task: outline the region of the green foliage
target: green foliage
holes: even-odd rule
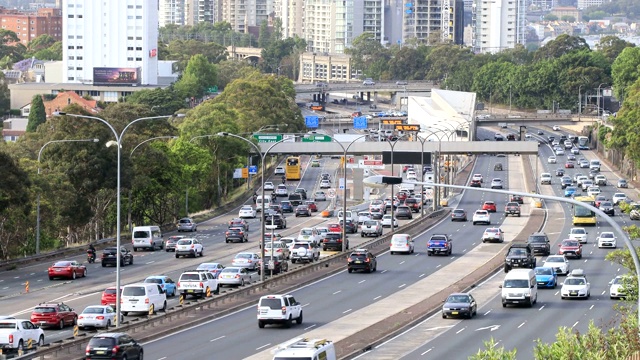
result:
[[[216,64],[226,59],[228,55],[225,47],[213,42],[205,42],[191,39],[189,40],[174,40],[169,43],[163,51],[164,53],[163,58],[169,60],[174,60],[178,61],[177,68],[178,71],[184,71],[190,60],[196,55],[203,55],[209,63]]]
[[[6,152],[0,150],[0,172],[2,175],[2,180],[0,183],[0,258],[6,259],[11,255],[16,255],[15,246],[21,242],[24,242],[24,232],[25,228],[20,226],[25,223],[25,221],[30,209],[29,187],[31,183],[26,172],[18,166],[17,162]]]
[[[217,68],[212,64],[201,54],[196,54],[189,61],[186,68],[183,73],[181,78],[174,85],[176,91],[180,96],[182,98],[194,97],[198,98],[203,96],[209,87],[216,85],[217,81]]]
[[[28,120],[26,131],[29,132],[35,132],[38,126],[46,122],[46,114],[42,96],[36,94],[32,99]]]
[[[43,34],[34,39],[27,44],[27,49],[28,53],[32,53],[49,48],[56,43],[56,40],[48,34]]]
[[[596,46],[597,50],[602,53],[608,60],[611,65],[623,50],[628,47],[634,47],[634,44],[621,39],[616,36],[608,35],[601,38]]]
[[[576,19],[574,16],[568,15],[563,15],[561,18],[562,21],[571,22],[569,23],[573,23],[577,20]]]
[[[373,34],[369,33],[363,33],[354,39],[350,48],[345,49],[345,53],[351,56],[351,60],[353,68],[362,71],[362,78],[370,77],[378,80],[381,76],[383,71],[387,69],[389,60],[391,56],[388,50],[381,45],[379,41],[375,40]]]
[[[468,358],[470,360],[517,360],[517,350],[507,351],[502,347],[498,348],[497,345],[498,344],[492,337],[489,341],[484,341],[485,350],[479,350],[477,354],[473,355]]]
[[[265,48],[268,46],[271,39],[271,35],[268,26],[267,22],[265,19],[260,25],[258,41],[258,47],[261,48]]]
[[[544,16],[544,20],[549,21],[556,21],[558,20],[558,16],[557,16],[553,14],[548,14]]]
[[[26,48],[20,41],[15,32],[8,30],[0,29],[0,57],[2,60],[3,68],[7,68],[17,62],[23,59]]]
[[[185,102],[183,97],[181,97],[175,90],[173,86],[165,88],[147,89],[134,92],[126,98],[126,101],[133,104],[142,104],[147,106],[159,115],[165,115],[172,114],[185,107]]]
[[[277,73],[279,67],[281,67],[283,60],[294,54],[298,55],[302,51],[306,48],[306,42],[298,37],[293,38],[288,38],[284,40],[277,39],[269,43],[261,52],[263,71],[269,73]]]
[[[624,155],[636,163],[640,165],[640,138],[640,134],[637,130],[637,120],[640,115],[640,87],[640,78],[632,85],[627,87],[625,93],[624,102],[616,117],[611,120],[614,126],[608,145],[616,149],[623,151]],[[628,50],[634,48],[626,48],[618,58],[619,60]]]
[[[538,61],[546,59],[551,59],[558,58],[563,55],[571,52],[585,50],[589,50],[589,46],[583,38],[562,34],[555,39],[549,42],[537,50],[534,54],[534,60]]]
[[[640,47],[625,47],[616,58],[612,65],[611,71],[611,75],[613,79],[613,86],[615,93],[618,98],[624,98],[624,94],[628,87],[640,78]]]
[[[230,24],[226,22],[218,22],[214,24],[206,22],[200,22],[193,26],[179,26],[174,24],[170,24],[159,29],[159,36],[160,42],[167,44],[175,40],[196,40],[205,43],[214,43],[219,44],[226,48],[232,44],[239,47],[249,47],[257,45],[256,39],[250,33],[238,33],[233,31]],[[160,59],[165,59],[162,51]]]
[[[592,19],[602,19],[618,14],[623,14],[625,18],[638,20],[640,17],[640,3],[635,0],[616,0],[618,1],[606,2],[597,7],[589,7],[584,9],[585,15]]]
[[[470,61],[473,55],[469,49],[460,47],[457,45],[442,44],[435,47],[431,50],[427,57],[430,67],[427,73],[426,79],[436,81],[441,81],[445,79],[457,69]]]

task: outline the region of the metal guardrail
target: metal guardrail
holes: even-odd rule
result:
[[[217,305],[236,300],[241,297],[250,297],[250,301],[242,303],[224,311],[208,316],[212,318],[218,317],[256,301],[252,299],[260,296],[274,286],[285,282],[297,287],[302,284],[291,281],[309,274],[333,266],[336,271],[342,271],[349,252],[336,254],[319,261],[273,277],[261,283],[256,283],[237,291],[200,301],[193,300],[185,305],[179,305],[160,314],[152,315],[145,319],[136,319],[118,328],[118,331],[134,334],[138,330],[143,330],[147,328],[172,324],[173,320],[206,310],[214,309]],[[23,355],[18,359],[44,359],[53,357],[60,358],[73,359],[76,354],[80,354],[85,348],[90,338],[87,333],[80,333],[77,338],[71,338],[43,346],[35,352]],[[424,219],[416,220],[397,229],[407,232],[420,228],[428,228],[437,222],[440,217],[446,216],[449,211],[447,207],[428,214]],[[388,249],[380,246],[390,241],[393,234],[389,233],[358,246],[358,248],[365,248],[371,250],[378,255]],[[183,326],[188,327],[204,321],[202,317]],[[177,331],[176,327],[172,326],[167,332]],[[158,331],[153,336],[160,336]],[[78,359],[82,358],[78,355]]]

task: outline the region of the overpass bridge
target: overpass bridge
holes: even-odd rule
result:
[[[597,121],[597,117],[578,116],[570,114],[524,114],[520,115],[493,115],[488,118],[476,117],[475,121],[478,126],[499,126],[500,124],[517,125],[565,125],[574,124],[578,122],[585,122],[589,123]]]
[[[378,82],[374,85],[362,85],[362,83],[359,79],[357,82],[343,83],[329,83],[307,84],[296,84],[295,89],[297,94],[325,93],[379,93],[383,92],[390,93],[396,93],[401,92],[412,93],[421,92],[419,93],[431,92],[432,87],[438,88],[431,81],[420,81],[410,82],[406,85],[398,85],[394,82]]]

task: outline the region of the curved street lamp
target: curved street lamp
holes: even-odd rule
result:
[[[265,161],[266,157],[271,150],[277,145],[291,139],[290,137],[283,139],[274,143],[262,154],[260,147],[253,142],[245,138],[238,135],[226,132],[220,132],[214,135],[208,135],[202,136],[218,136],[225,137],[227,136],[239,139],[248,143],[256,150],[258,154],[261,154],[261,195],[262,199],[261,206],[261,237],[260,241],[261,255],[261,259],[264,259],[265,253],[265,248],[264,239],[266,227],[265,228],[266,219],[264,215],[265,213],[265,203],[264,199],[265,195],[264,185],[265,175],[266,170]],[[265,271],[260,271],[260,281],[264,281]]]
[[[122,139],[129,127],[138,122],[146,120],[153,120],[166,119],[174,117],[184,117],[184,114],[168,115],[145,117],[136,119],[127,124],[119,134],[109,122],[99,117],[75,114],[71,114],[63,112],[54,112],[53,115],[58,116],[67,116],[77,118],[99,121],[106,125],[112,132],[116,140],[107,142],[107,148],[113,144],[117,145],[117,187],[116,191],[117,195],[116,208],[117,213],[116,216],[116,246],[119,250],[121,246],[121,171],[121,157]],[[121,311],[121,306],[120,302],[121,298],[120,287],[121,279],[120,277],[121,263],[119,255],[116,259],[116,327],[120,327]]]
[[[46,143],[40,148],[38,155],[38,165],[37,174],[40,175],[40,164],[41,156],[45,147],[49,145],[54,143],[71,142],[92,142],[96,143],[99,142],[99,139],[71,139],[67,140],[53,140]],[[37,199],[37,208],[36,231],[36,256],[40,253],[40,197],[40,192],[38,192]]]
[[[391,227],[390,225],[391,230],[391,234],[395,233],[395,214],[394,203],[395,205],[394,198],[394,188],[395,187],[391,186]],[[385,139],[390,146],[391,148],[391,152],[390,156],[391,160],[391,176],[394,176],[394,149],[399,140],[393,141],[393,142],[388,139]]]

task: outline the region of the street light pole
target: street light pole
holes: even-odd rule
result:
[[[578,101],[579,99],[578,106],[578,118],[580,122],[582,109],[581,92],[581,87],[584,85],[579,85],[579,90]]]
[[[37,161],[38,161],[38,165],[37,174],[40,175],[40,162],[42,153],[46,146],[53,143],[72,142],[92,142],[96,143],[99,142],[99,139],[71,139],[67,140],[53,140],[46,143],[40,148]],[[37,199],[37,208],[36,231],[36,244],[35,252],[36,250],[36,255],[40,254],[40,219],[41,221],[40,214],[40,192],[38,192]]]
[[[597,117],[600,118],[600,113],[601,99],[601,91],[600,89],[602,85],[607,85],[606,83],[602,83],[598,85],[597,103]]]
[[[286,141],[290,140],[290,138],[283,138],[283,139],[272,144],[261,156],[261,199],[262,197],[261,206],[261,237],[260,241],[261,255],[261,259],[264,259],[265,251],[265,244],[264,239],[266,226],[265,225],[266,220],[265,217],[265,200],[264,202],[265,195],[265,191],[264,187],[266,167],[265,162],[266,157],[271,150],[277,145]],[[256,149],[257,153],[261,155],[261,149],[253,142],[245,138],[238,135],[226,132],[220,132],[214,135],[224,137],[229,136],[244,141],[248,143]],[[264,281],[265,278],[264,271],[261,271],[260,277],[260,281]],[[215,136],[213,135],[204,135],[207,136]]]
[[[121,155],[122,139],[128,128],[135,123],[145,120],[169,119],[175,115],[169,115],[146,117],[136,119],[127,124],[122,131],[118,134],[114,127],[110,123],[103,119],[98,117],[92,116],[74,114],[70,114],[63,112],[55,112],[54,115],[59,116],[66,116],[100,121],[108,127],[112,132],[116,140],[107,142],[107,147],[113,144],[117,145],[117,185],[116,194],[117,198],[116,205],[117,210],[116,219],[116,246],[119,250],[121,246],[121,174]],[[120,327],[121,311],[121,306],[120,302],[121,298],[120,287],[121,279],[120,275],[121,265],[120,256],[116,256],[116,327]],[[185,114],[178,114],[177,117],[183,117]]]
[[[395,187],[391,186],[391,199],[390,197],[391,203],[391,234],[395,234],[395,219],[394,214],[395,216],[394,206],[395,202],[394,201],[394,188]],[[390,156],[391,160],[391,176],[394,176],[394,150],[396,143],[397,145],[398,140],[394,141],[393,142],[388,139],[386,139],[386,140],[389,144],[391,148],[391,152]]]

